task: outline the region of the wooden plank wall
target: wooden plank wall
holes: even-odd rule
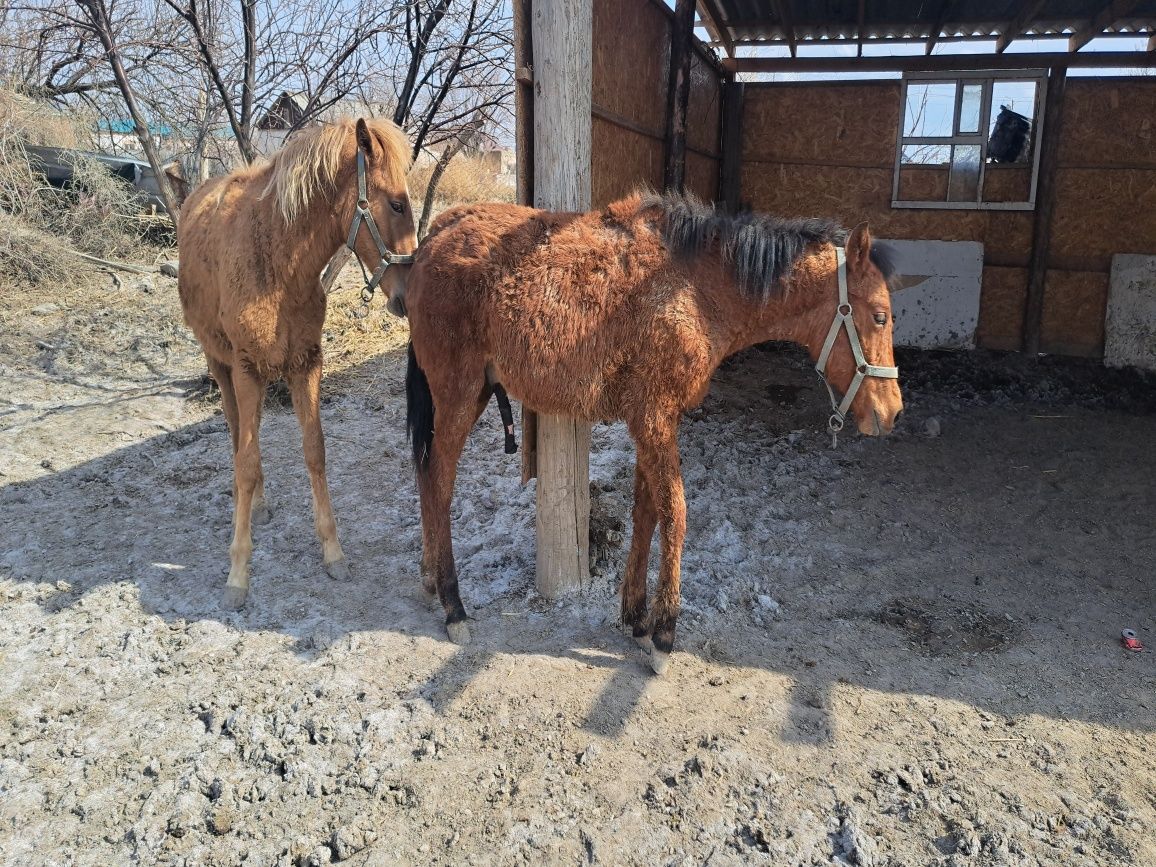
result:
[[[592,207],[601,207],[644,186],[657,190],[662,188],[671,24],[671,12],[656,0],[593,0],[593,102]],[[713,201],[718,190],[721,89],[718,74],[696,48],[692,56],[688,124],[687,189]]]
[[[1032,228],[1031,212],[920,210],[890,208],[900,94],[899,81],[870,82],[747,84],[744,111],[742,159],[742,200],[753,208],[789,216],[831,215],[849,225],[866,219],[879,236],[912,239],[975,240],[986,245],[978,345],[998,349],[1020,349]],[[1101,358],[1104,318],[1111,257],[1116,252],[1156,253],[1156,80],[1071,78],[1068,82],[1049,267],[1045,282],[1042,351]],[[930,176],[916,183],[933,185],[940,180]],[[1020,181],[1010,175],[997,183]]]

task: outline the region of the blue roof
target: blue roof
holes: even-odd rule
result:
[[[99,129],[117,134],[132,134],[135,130],[135,125],[131,119],[100,120]],[[149,130],[152,134],[164,137],[170,136],[174,133],[172,127],[166,124],[153,124],[149,123]]]

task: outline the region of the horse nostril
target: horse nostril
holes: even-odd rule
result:
[[[894,426],[898,425],[900,419],[903,414],[903,410],[901,409],[894,414],[892,421],[892,425]]]

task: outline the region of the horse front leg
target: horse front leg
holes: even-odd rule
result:
[[[641,463],[636,462],[631,545],[621,586],[621,614],[623,626],[631,628],[633,637],[647,654],[653,650],[646,621],[647,609],[647,575],[650,547],[657,520],[654,504]]]
[[[686,509],[677,442],[677,415],[665,424],[651,429],[636,439],[639,464],[643,469],[659,523],[661,558],[659,579],[650,616],[650,634],[653,645],[649,658],[651,669],[661,675],[667,667],[673,647],[680,606],[680,575],[681,555],[686,529]]]

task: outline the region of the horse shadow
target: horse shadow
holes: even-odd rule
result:
[[[1152,732],[1156,717],[1134,712],[1153,657],[1121,652],[1118,629],[1152,613],[1152,596],[1143,567],[1156,559],[1142,516],[1151,513],[1156,457],[1143,447],[1154,431],[1152,414],[1079,416],[1069,432],[1041,426],[1024,405],[1014,429],[992,437],[1000,454],[978,464],[971,443],[994,417],[990,408],[959,410],[945,435],[931,440],[904,430],[886,441],[849,441],[837,452],[826,448],[824,393],[810,386],[806,359],[771,348],[751,351],[720,368],[711,397],[684,421],[681,437],[689,525],[683,571],[684,610],[670,678],[701,695],[776,706],[783,740],[820,746],[830,741],[855,687],[890,694],[901,711],[905,696],[933,695],[1007,718],[1030,713]],[[94,595],[128,591],[144,611],[171,623],[209,622],[243,632],[281,633],[295,654],[316,660],[336,643],[380,631],[444,643],[441,610],[419,590],[420,521],[403,421],[402,353],[391,353],[327,382],[323,411],[335,508],[354,576],[342,585],[324,576],[314,533],[296,420],[285,408],[267,408],[261,439],[273,521],[254,530],[253,593],[243,612],[224,612],[216,604],[227,573],[231,515],[231,469],[228,433],[220,413],[46,476],[0,487],[0,575],[48,612],[62,611]],[[460,577],[476,640],[451,654],[417,691],[441,711],[454,706],[481,672],[503,660],[563,659],[609,672],[581,723],[591,734],[616,735],[658,685],[618,623],[616,588],[628,548],[633,456],[622,425],[596,425],[591,463],[595,505],[627,529],[592,553],[597,571],[585,593],[551,603],[534,594],[534,487],[520,484],[518,459],[504,455],[498,413],[488,411],[475,428],[461,463],[452,519]],[[1099,425],[1113,426],[1121,437],[1120,465],[1099,462],[1085,435]],[[1123,491],[1137,520],[1113,523],[1104,505]],[[1064,441],[1075,451],[1063,474],[1046,472]],[[1071,543],[1050,548],[1055,536],[1032,534],[1046,527],[1072,532]]]

